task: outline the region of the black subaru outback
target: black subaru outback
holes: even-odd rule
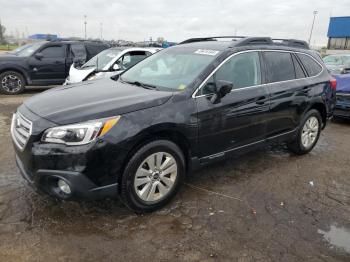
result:
[[[268,143],[286,143],[292,152],[301,155],[310,152],[318,141],[321,131],[332,114],[335,102],[336,82],[332,79],[318,54],[310,50],[305,42],[297,40],[274,40],[270,38],[245,37],[224,41],[218,37],[192,39],[162,51],[144,60],[114,79],[104,79],[56,88],[35,96],[24,102],[13,116],[11,131],[16,153],[16,160],[23,177],[36,189],[61,199],[98,198],[119,196],[128,207],[138,212],[145,212],[155,210],[163,206],[175,195],[188,171],[227,157],[251,150]]]

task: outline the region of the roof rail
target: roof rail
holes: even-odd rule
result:
[[[299,48],[310,49],[309,45],[306,41],[294,39],[271,39],[276,42],[276,41],[280,41],[281,46],[282,45],[286,45],[287,46]]]
[[[89,42],[104,43],[103,41],[99,40],[93,40],[77,39],[48,39],[45,41],[56,42]]]
[[[192,43],[196,42],[211,41],[217,41],[217,39],[229,38],[230,39],[238,39],[247,38],[244,36],[215,36],[211,37],[195,38],[191,38],[183,41],[178,44],[178,45]]]
[[[236,42],[231,45],[232,47],[252,45],[277,45],[293,47],[297,48],[310,49],[310,48],[307,42],[302,40],[292,39],[282,39],[267,37],[257,37],[237,36],[216,36],[212,37],[194,38],[193,38],[185,40],[179,43],[179,45],[197,42],[212,41],[217,41],[217,39],[229,38]]]
[[[274,44],[274,43],[270,37],[247,37],[234,44],[235,47],[239,46],[254,45],[270,45]]]

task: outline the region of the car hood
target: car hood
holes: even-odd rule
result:
[[[23,105],[32,112],[50,121],[60,125],[68,124],[91,120],[101,118],[119,115],[161,105],[170,99],[169,98],[174,94],[171,92],[152,90],[124,83],[120,81],[114,81],[109,78],[105,78],[99,80],[55,88],[37,95],[25,101]]]
[[[0,63],[5,62],[20,61],[26,59],[26,57],[22,57],[14,55],[8,54],[4,54],[0,55]]]

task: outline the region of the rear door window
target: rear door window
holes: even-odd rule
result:
[[[295,79],[296,77],[294,66],[291,53],[287,52],[271,52],[267,51],[265,52],[264,53],[264,57],[267,69],[267,78],[269,83],[284,81]]]
[[[85,45],[87,52],[87,59],[89,59],[93,57],[102,51],[108,48],[108,46],[104,44],[90,43],[86,43]]]
[[[322,72],[322,67],[312,58],[309,55],[301,54],[298,53],[297,55],[301,61],[308,74],[309,77],[315,76]]]
[[[87,57],[85,46],[82,44],[72,44],[71,47],[71,52],[74,58],[76,58],[83,62],[85,62]]]

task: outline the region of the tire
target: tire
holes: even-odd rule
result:
[[[6,71],[0,74],[0,93],[8,95],[15,95],[19,94],[23,92],[25,88],[25,79],[22,74],[19,73],[14,71]]]
[[[314,148],[317,143],[320,136],[321,131],[322,127],[322,119],[318,110],[312,109],[306,113],[302,120],[296,136],[294,140],[290,143],[288,145],[289,150],[298,155],[303,155],[308,153]],[[316,119],[317,121],[317,128],[316,125]],[[310,124],[312,128],[309,128]]]
[[[143,146],[135,153],[126,166],[122,177],[121,186],[121,200],[126,206],[137,213],[152,212],[166,205],[178,191],[185,176],[185,161],[183,153],[179,147],[171,141],[165,140],[156,140]],[[158,158],[160,162],[157,163]]]

